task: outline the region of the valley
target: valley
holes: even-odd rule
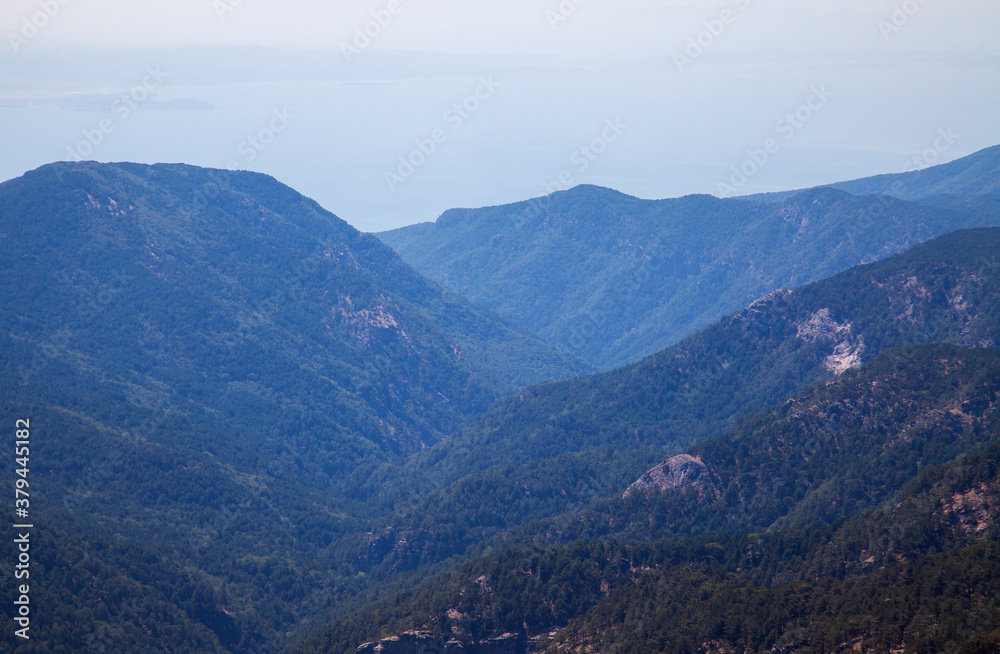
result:
[[[448,211],[439,221],[373,236],[362,232],[267,175],[175,165],[56,163],[0,184],[0,264],[5,276],[0,313],[1,419],[32,418],[32,511],[39,527],[32,543],[36,637],[17,652],[111,651],[521,654],[525,652],[994,652],[1000,641],[997,534],[1000,365],[1000,225],[995,147],[939,168],[767,197],[642,200],[590,185],[509,206]],[[14,596],[0,610],[9,623]]]

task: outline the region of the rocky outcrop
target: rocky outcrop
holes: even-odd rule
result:
[[[527,650],[527,641],[523,636],[518,634],[507,633],[498,637],[487,639],[465,647],[468,654],[524,654]]]
[[[441,638],[435,636],[429,632],[411,631],[399,635],[373,642],[365,643],[358,647],[355,654],[445,654],[445,643]]]
[[[507,633],[495,638],[485,639],[475,643],[464,643],[454,640],[446,641],[442,638],[426,631],[410,631],[399,635],[377,641],[365,643],[358,647],[355,654],[525,654],[527,650],[527,641],[523,635]]]
[[[850,334],[851,330],[851,322],[838,323],[832,316],[829,308],[824,308],[815,312],[807,319],[797,324],[797,337],[810,343],[820,340],[838,340]]]
[[[864,341],[860,336],[855,338],[852,329],[852,324],[847,321],[840,323],[833,318],[828,308],[824,308],[817,311],[807,319],[797,324],[797,338],[810,343],[821,341],[830,342],[833,347],[832,353],[824,359],[824,367],[838,376],[850,369],[859,367],[862,363],[862,358],[864,351]]]
[[[629,497],[632,493],[643,490],[654,489],[664,490],[691,487],[695,488],[702,496],[714,499],[718,497],[719,492],[709,469],[700,458],[682,454],[671,458],[649,470],[624,491],[623,497]]]
[[[978,486],[952,495],[941,501],[944,514],[952,518],[953,524],[967,534],[986,536],[990,529],[996,529],[998,511],[998,502],[1000,495],[996,486],[992,488],[985,483]]]

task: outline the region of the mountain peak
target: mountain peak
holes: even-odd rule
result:
[[[550,196],[558,196],[563,195],[576,198],[594,198],[633,199],[638,200],[639,198],[629,195],[608,187],[590,184],[580,184],[568,189],[550,194]]]

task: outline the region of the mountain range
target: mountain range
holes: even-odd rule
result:
[[[374,238],[360,233],[294,191],[262,175],[169,166],[55,164],[0,186],[1,228],[9,234],[1,263],[8,273],[2,317],[22,385],[40,386],[56,369],[85,370],[137,406],[169,405],[182,413],[197,412],[258,425],[259,432],[221,433],[197,447],[211,451],[230,449],[249,460],[269,450],[269,430],[280,427],[282,443],[300,439],[329,450],[309,452],[314,464],[340,473],[340,457],[390,457],[435,443],[468,417],[525,385],[587,373],[589,366],[447,292],[417,274]],[[253,441],[258,454],[237,453]]]
[[[642,200],[600,187],[581,186],[544,197],[505,206],[447,211],[435,222],[409,226],[377,235],[416,269],[466,297],[606,370],[642,359],[779,288],[793,288],[902,251],[924,241],[961,228],[997,226],[997,181],[1000,176],[1000,146],[948,164],[916,172],[763,197],[723,199],[699,195],[667,200]]]
[[[536,387],[498,404],[448,439],[370,477],[366,500],[395,510],[380,522],[365,556],[380,567],[411,568],[465,553],[494,538],[510,545],[509,533],[533,530],[551,535],[565,529],[558,519],[623,489],[667,455],[682,453],[696,443],[722,435],[748,413],[785,402],[809,386],[841,375],[893,348],[915,343],[949,343],[965,347],[995,348],[1000,341],[1000,290],[993,280],[1000,278],[1000,228],[956,232],[880,262],[862,266],[794,291],[778,293],[637,364],[595,376]]]
[[[1000,354],[1000,199],[995,192],[997,149],[952,164],[847,188],[815,188],[785,197],[646,201],[587,186],[512,206],[448,212],[436,223],[376,236],[363,234],[267,175],[176,165],[54,163],[1,184],[0,406],[1,420],[31,419],[34,638],[24,645],[5,630],[0,641],[19,652],[133,651],[520,654],[527,651],[636,652],[993,652],[1000,648],[997,456]],[[10,624],[17,589],[5,585],[0,618]],[[17,546],[7,538],[0,556],[13,561]]]

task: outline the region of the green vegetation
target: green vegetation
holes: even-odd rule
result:
[[[374,237],[362,235],[303,196],[265,176],[176,166],[86,164],[52,164],[0,185],[0,231],[7,234],[0,256],[4,279],[0,304],[0,412],[6,425],[27,416],[37,428],[31,483],[41,489],[32,509],[47,518],[51,568],[62,570],[74,545],[93,552],[138,543],[159,564],[183,571],[156,585],[128,552],[108,561],[102,582],[121,577],[122,597],[148,608],[164,601],[178,610],[163,612],[158,626],[198,635],[190,650],[276,648],[306,619],[370,590],[352,563],[368,509],[344,497],[348,475],[434,444],[495,400],[527,384],[580,374],[590,367],[436,286],[409,268]],[[216,607],[228,607],[235,635],[219,636],[212,616],[182,607],[188,577],[213,589]],[[90,603],[89,589],[52,576],[48,620]],[[94,633],[51,623],[39,651],[70,651]],[[122,630],[138,650],[147,650],[138,618]],[[172,648],[184,642],[154,629]]]
[[[635,491],[628,497],[595,503],[562,529],[564,539],[592,538],[610,535],[631,540],[649,540],[671,535],[766,530],[837,522],[856,516],[888,499],[922,470],[979,450],[1000,434],[1000,413],[996,412],[1000,388],[1000,356],[993,350],[959,350],[944,346],[913,346],[891,351],[864,367],[809,391],[779,406],[746,418],[725,436],[694,446],[688,451],[706,466],[697,484],[688,484],[679,491]]]
[[[962,231],[791,292],[776,293],[640,362],[602,375],[526,386],[585,373],[590,366],[433,284],[407,266],[377,239],[360,233],[267,176],[186,167],[88,164],[51,165],[0,186],[0,267],[6,274],[0,310],[0,425],[28,416],[32,420],[31,518],[39,525],[33,555],[37,628],[23,652],[182,651],[214,652],[353,651],[359,642],[422,627],[471,643],[507,632],[538,637],[537,647],[556,652],[579,646],[600,651],[680,651],[718,640],[716,650],[785,647],[794,636],[806,652],[861,640],[866,648],[904,642],[914,651],[939,651],[951,639],[970,652],[991,651],[996,625],[985,617],[970,626],[961,619],[984,609],[995,587],[1000,313],[1000,229]],[[839,211],[863,212],[868,201],[821,189],[793,214],[814,225]],[[685,482],[624,489],[666,457],[687,451],[698,458]],[[935,197],[923,216],[996,216],[989,198]],[[927,235],[880,223],[845,236],[849,244],[885,237],[885,254]],[[837,258],[806,238],[787,264],[810,274]],[[764,227],[753,233],[758,250],[785,237]],[[584,189],[579,210],[599,209],[602,192]],[[10,623],[14,587],[7,585],[0,619]],[[677,206],[711,209],[716,200],[686,197]],[[6,540],[0,558],[13,560],[15,544]],[[654,601],[666,587],[684,593]],[[912,219],[913,205],[892,204]]]
[[[882,572],[846,580],[822,579],[770,588],[757,587],[734,575],[690,567],[645,577],[634,587],[626,587],[537,651],[546,652],[585,651],[619,654],[659,651],[678,652],[748,652],[787,651],[818,653],[837,651],[887,652],[900,651],[929,654],[938,652],[989,653],[1000,646],[1000,544],[993,542],[929,557]]]
[[[857,352],[859,362],[906,343],[946,342],[969,347],[995,346],[1000,340],[1000,285],[991,282],[1000,278],[1000,229],[959,231],[899,255],[762,302],[691,337],[676,346],[629,367],[588,378],[536,387],[501,403],[444,442],[358,481],[359,497],[384,507],[387,517],[375,523],[374,540],[365,555],[370,566],[396,570],[443,560],[520,526],[553,519],[621,491],[652,465],[701,441],[723,434],[750,412],[781,404],[810,385],[834,377],[827,360],[839,352]]]
[[[419,588],[336,623],[300,648],[304,652],[350,652],[360,643],[410,629],[426,629],[470,642],[506,632],[523,632],[535,638],[559,630],[554,638],[542,638],[541,651],[565,651],[584,646],[595,652],[694,651],[715,640],[719,651],[769,651],[775,646],[801,647],[803,652],[827,652],[860,638],[865,651],[885,651],[904,642],[912,652],[940,652],[949,641],[969,646],[962,652],[999,644],[1000,610],[1000,353],[926,346],[892,352],[850,377],[811,390],[790,404],[746,419],[734,432],[695,448],[712,471],[710,483],[721,485],[717,499],[702,486],[648,492],[617,514],[601,506],[575,520],[587,526],[610,524],[613,541],[590,532],[572,545],[515,547],[468,563]],[[579,536],[568,528],[562,538]]]
[[[920,205],[898,199],[883,184],[857,190],[821,188],[785,195],[776,203],[696,196],[656,201],[642,200],[600,187],[582,186],[543,198],[497,207],[446,211],[436,222],[406,227],[377,235],[419,271],[468,298],[606,370],[632,362],[658,352],[778,288],[796,288],[855,266],[881,259],[957,229],[1000,225],[1000,214],[978,202]],[[951,193],[963,196],[995,192],[1000,165],[995,148],[961,161],[915,173],[907,189],[925,189],[928,195]]]
[[[183,413],[199,410],[240,425],[238,438],[224,431],[200,446],[241,465],[260,465],[273,455],[273,429],[281,430],[280,443],[298,443],[321,479],[342,474],[360,459],[384,460],[439,441],[469,416],[524,385],[586,372],[586,365],[499,321],[420,277],[373,237],[363,235],[301,195],[265,176],[174,166],[53,164],[0,186],[0,228],[11,235],[0,255],[0,264],[7,273],[0,316],[15,353],[19,378],[44,388],[52,360],[63,360],[118,388],[120,394],[139,406],[168,404]]]

